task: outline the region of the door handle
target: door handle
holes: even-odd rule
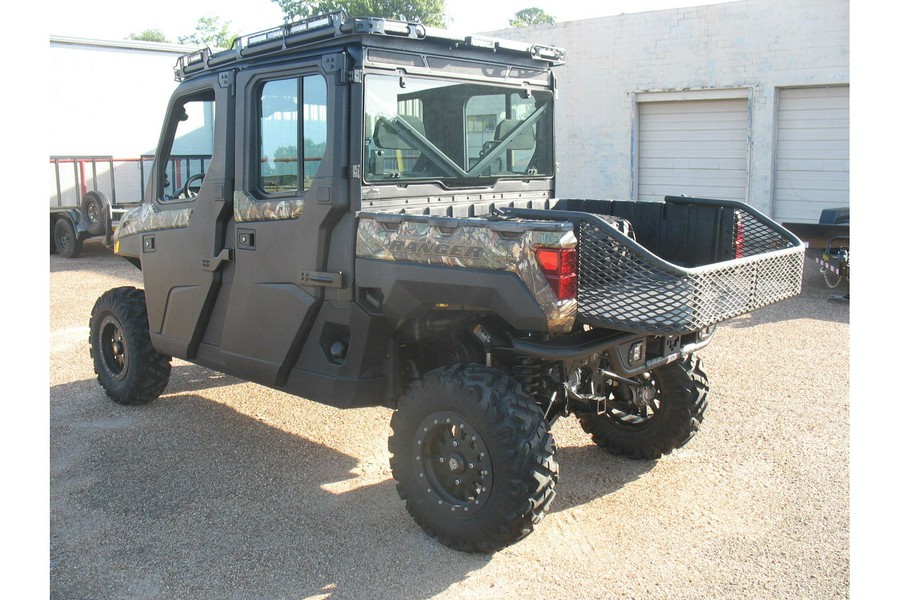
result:
[[[231,261],[233,258],[233,250],[228,248],[223,248],[216,257],[202,257],[201,260],[202,271],[213,272],[219,269],[221,265],[225,262]]]

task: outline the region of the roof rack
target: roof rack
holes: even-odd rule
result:
[[[459,36],[443,29],[426,28],[424,24],[374,17],[351,17],[341,10],[292,22],[237,38],[230,49],[214,52],[208,47],[179,57],[175,67],[175,81],[182,81],[195,74],[224,65],[264,55],[278,54],[324,40],[354,34],[370,34],[415,39],[423,39],[427,37],[449,40],[457,46],[468,46],[496,51],[502,50],[525,54],[537,60],[549,61],[553,66],[563,64],[566,59],[566,50],[554,46],[525,43],[479,36]]]

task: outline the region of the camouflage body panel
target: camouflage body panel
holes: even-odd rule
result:
[[[122,237],[137,233],[167,229],[184,228],[188,226],[192,212],[192,208],[174,209],[161,211],[151,203],[144,203],[125,214],[122,218],[119,226],[116,230],[114,239],[118,240]]]
[[[576,246],[576,238],[571,224],[521,221],[497,221],[473,218],[462,220],[438,217],[361,214],[357,234],[357,257],[394,261],[401,261],[448,266],[513,272],[524,282],[535,298],[547,318],[548,331],[552,333],[568,333],[574,325],[577,309],[576,299],[558,300],[538,264],[534,251],[538,247],[566,248]]]
[[[303,198],[292,197],[287,199],[269,200],[256,200],[245,192],[237,190],[234,194],[234,217],[236,222],[244,222],[274,220],[286,220],[299,218],[303,212],[304,204]]]

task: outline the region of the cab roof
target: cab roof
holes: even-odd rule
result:
[[[292,22],[238,38],[230,49],[217,51],[206,48],[179,57],[175,69],[175,80],[183,81],[201,73],[231,67],[252,59],[268,56],[276,57],[322,45],[333,40],[356,37],[373,46],[387,45],[389,38],[417,41],[434,40],[442,42],[449,48],[466,48],[504,55],[530,59],[546,67],[565,64],[566,50],[551,45],[533,44],[473,35],[463,36],[442,29],[427,27],[420,23],[400,21],[374,17],[350,17],[343,10]]]

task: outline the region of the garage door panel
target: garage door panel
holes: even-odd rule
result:
[[[841,102],[849,98],[849,95],[839,92],[832,94],[824,94],[820,91],[807,95],[799,95],[797,90],[783,90],[783,92],[789,92],[790,96],[786,97],[782,94],[779,104],[779,109],[786,112],[795,111],[805,112],[808,111],[820,111],[843,110],[842,106],[836,106],[836,102]],[[816,88],[820,90],[823,88]]]
[[[831,207],[846,206],[846,202],[847,192],[840,190],[817,190],[806,188],[776,188],[776,192],[779,194],[780,202],[806,202],[810,203],[826,201]],[[812,222],[818,222],[820,215],[820,208],[815,214],[815,218]]]
[[[655,143],[640,144],[640,160],[647,158],[672,158],[706,159],[711,156],[729,160],[743,160],[746,164],[746,149],[731,147],[721,146],[717,152],[710,150],[710,143],[703,143],[684,142],[671,144]],[[746,140],[741,143],[746,146]]]
[[[785,202],[781,208],[782,214],[779,219],[784,222],[809,222],[804,220],[811,208],[821,214],[821,210],[835,207],[834,202],[827,199],[820,199],[811,201],[807,200],[794,202]]]
[[[650,130],[662,128],[694,128],[698,125],[710,126],[711,122],[732,125],[746,124],[747,112],[733,113],[724,113],[706,112],[699,114],[646,114],[642,111],[641,116],[643,128]]]
[[[665,196],[675,196],[682,195],[690,197],[702,197],[716,199],[743,199],[745,192],[745,186],[724,186],[702,185],[692,179],[681,183],[670,181],[660,185],[639,185],[639,195],[649,201],[662,201]]]
[[[690,120],[696,120],[698,116],[716,114],[746,115],[746,101],[732,100],[701,100],[697,101],[643,102],[641,116],[666,115],[673,116],[677,119]],[[702,112],[690,111],[685,111],[685,105],[695,105],[703,102]]]
[[[707,129],[701,130],[677,129],[665,131],[660,130],[654,131],[642,131],[640,142],[669,142],[680,143],[686,140],[698,142],[709,141],[717,142],[728,141],[737,142],[746,141],[746,131],[737,131],[734,129]]]
[[[847,128],[837,129],[839,128],[810,127],[805,129],[801,129],[783,128],[779,130],[779,139],[786,141],[816,142],[823,141],[849,141],[849,131]]]
[[[734,171],[734,175],[730,174],[724,175],[730,177],[735,175],[744,170],[746,164],[744,160],[722,159],[716,160],[714,164],[710,159],[672,158],[647,158],[642,163],[642,174],[647,175],[655,172],[664,171],[668,171],[674,169],[695,169],[714,168],[718,171]]]
[[[782,200],[787,199],[786,194],[793,190],[798,194],[809,192],[812,199],[816,192],[820,193],[824,191],[833,192],[840,195],[841,198],[846,198],[849,192],[849,186],[846,180],[842,180],[839,178],[815,177],[810,174],[796,174],[799,175],[809,175],[790,178],[783,178],[776,186],[776,192],[780,192],[779,196]]]
[[[806,159],[829,160],[849,160],[849,144],[846,142],[820,142],[813,145],[807,143],[799,142],[797,143],[782,143],[779,147],[777,160],[801,160]]]
[[[743,172],[738,171],[707,169],[693,169],[690,173],[690,181],[699,183],[721,185],[737,180]],[[642,174],[641,180],[642,184],[662,185],[667,181],[674,181],[669,170],[662,170],[647,169]]]
[[[774,210],[776,221],[817,223],[822,209],[849,205],[849,86],[823,88],[785,89],[780,91],[776,143]]]
[[[748,101],[744,99],[729,100],[695,100],[639,103],[638,162],[638,199],[645,201],[661,201],[665,195],[681,195],[742,200],[746,198],[748,130]]]
[[[843,128],[849,120],[849,110],[843,111],[785,112],[781,112],[780,125],[781,128],[805,128],[822,126],[823,127]]]
[[[783,176],[789,176],[791,172],[800,171],[805,172],[823,172],[839,174],[843,177],[845,173],[849,173],[849,160],[836,160],[821,158],[800,158],[796,159],[784,159],[778,160],[777,165],[779,172]],[[821,173],[819,173],[815,176],[821,177]]]

